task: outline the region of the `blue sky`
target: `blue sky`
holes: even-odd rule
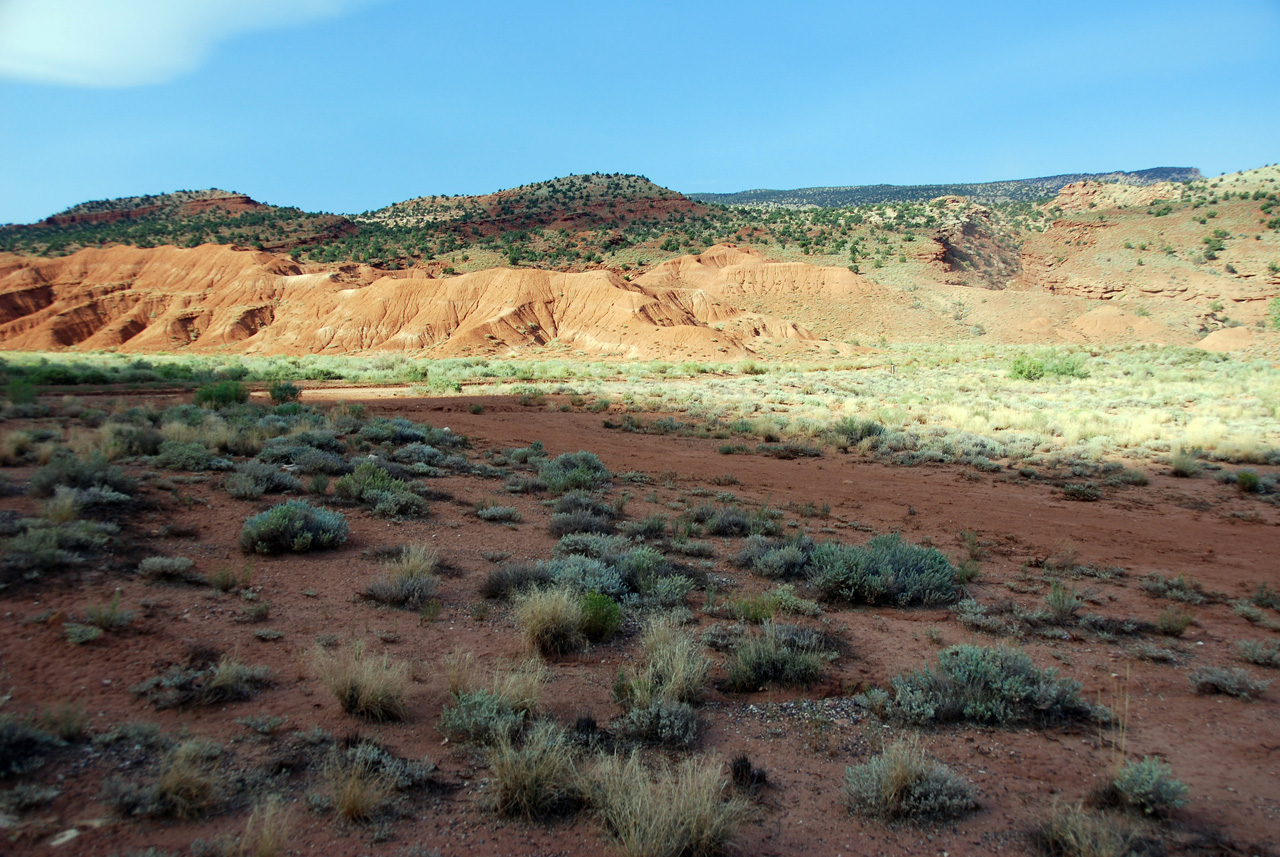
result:
[[[0,0],[0,222],[30,222],[84,200],[214,186],[244,192],[265,202],[350,214],[423,194],[480,193],[577,172],[629,172],[685,192],[855,184],[960,182],[1161,166],[1195,166],[1212,175],[1280,161],[1280,92],[1273,51],[1280,42],[1280,1],[1198,2],[954,3],[574,2],[520,3],[486,0],[448,4],[391,0]]]

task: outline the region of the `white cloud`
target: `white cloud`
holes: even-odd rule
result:
[[[164,82],[197,68],[217,43],[241,32],[294,25],[339,14],[363,0],[0,0],[0,76],[42,82],[97,87],[122,87]]]

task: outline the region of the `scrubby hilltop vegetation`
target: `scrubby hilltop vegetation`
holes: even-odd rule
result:
[[[87,247],[101,247],[120,244],[144,247],[165,246],[193,247],[208,243],[226,244],[280,252],[332,241],[355,229],[345,217],[329,214],[306,213],[296,208],[265,205],[239,193],[210,189],[85,202],[33,224],[0,226],[0,250],[38,256],[63,256]]]
[[[1187,182],[1203,178],[1197,168],[1161,167],[1130,172],[1122,171],[1097,174],[1070,174],[1006,181],[925,185],[876,185],[802,188],[791,190],[756,189],[732,193],[697,193],[689,195],[699,201],[733,206],[800,207],[844,207],[914,201],[926,201],[941,196],[957,195],[988,204],[1018,201],[1033,202],[1054,196],[1065,186],[1083,181],[1118,183],[1141,186],[1164,182]]]

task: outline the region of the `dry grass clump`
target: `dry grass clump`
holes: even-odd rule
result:
[[[386,563],[392,574],[380,577],[368,584],[363,594],[365,598],[383,604],[420,610],[436,594],[439,584],[438,572],[441,566],[439,552],[421,545],[407,546]]]
[[[1172,605],[1162,610],[1157,619],[1156,625],[1158,632],[1165,636],[1180,637],[1194,621],[1194,615],[1188,610],[1180,606]]]
[[[103,800],[122,816],[144,816],[162,818],[191,819],[203,816],[210,812],[222,798],[223,786],[216,769],[216,760],[223,750],[218,744],[193,738],[180,744],[166,756],[156,780],[148,784],[120,779],[109,780],[104,787]]]
[[[826,661],[824,654],[815,647],[814,641],[798,637],[793,631],[794,627],[768,622],[760,634],[742,639],[734,646],[732,659],[728,662],[726,685],[730,690],[745,692],[756,691],[771,683],[783,686],[807,686],[817,679]]]
[[[203,692],[204,702],[208,704],[225,701],[236,701],[251,698],[259,690],[274,684],[269,667],[248,665],[242,663],[230,656],[223,656],[204,685]]]
[[[578,595],[567,589],[556,588],[532,591],[516,598],[514,616],[523,633],[526,645],[532,650],[545,656],[554,657],[580,649],[586,640],[581,629],[583,623],[582,608]]]
[[[1147,853],[1147,843],[1138,833],[1133,825],[1127,821],[1109,814],[1094,814],[1088,812],[1079,804],[1056,807],[1048,818],[1031,833],[1032,842],[1045,857],[1133,857]]]
[[[689,759],[651,775],[636,752],[627,757],[607,756],[600,761],[591,777],[590,801],[611,840],[625,857],[711,857],[725,852],[746,816],[747,804],[740,796],[725,797],[720,766],[698,759]]]
[[[421,576],[421,574],[439,574],[443,567],[440,557],[440,551],[425,545],[405,545],[399,554],[388,560],[387,567],[395,574],[412,574],[412,576]]]
[[[314,652],[314,662],[321,681],[335,696],[346,713],[372,721],[396,721],[405,719],[408,713],[405,700],[410,682],[409,664],[395,661],[385,654],[378,656],[366,654],[363,642],[356,640],[343,650],[333,653],[320,648]]]
[[[0,437],[0,466],[13,466],[22,462],[33,447],[34,437],[28,431],[9,431]]]
[[[490,797],[492,808],[501,815],[528,819],[543,818],[570,810],[581,802],[583,789],[572,748],[562,731],[552,723],[542,722],[530,729],[518,743],[509,735],[500,735],[486,756],[495,782]]]
[[[272,795],[256,805],[252,811],[237,845],[235,857],[280,857],[286,852],[295,823],[293,812],[279,796]]]
[[[324,767],[324,776],[331,790],[334,811],[341,820],[350,823],[360,823],[370,820],[386,805],[395,789],[395,783],[391,777],[366,759],[352,760],[334,757]]]
[[[160,809],[160,814],[183,819],[199,817],[209,810],[221,796],[221,785],[212,764],[208,760],[204,741],[187,741],[175,748],[154,786],[156,800]]]
[[[883,752],[864,764],[848,767],[842,792],[846,805],[852,813],[890,821],[934,821],[960,817],[976,808],[974,789],[944,765],[929,756],[915,740],[902,740],[890,745]]]
[[[629,707],[644,708],[659,699],[693,704],[701,699],[710,668],[710,662],[695,637],[668,619],[655,617],[647,626],[641,640],[642,661],[639,667],[629,672],[615,687],[615,694]]]

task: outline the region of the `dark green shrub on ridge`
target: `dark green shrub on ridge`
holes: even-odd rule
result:
[[[198,388],[193,395],[193,401],[197,406],[219,408],[246,402],[249,397],[249,388],[235,380],[225,380],[203,386]]]
[[[278,405],[291,402],[296,402],[301,398],[302,388],[295,384],[285,381],[281,381],[272,385],[269,390],[269,394],[272,402]]]

